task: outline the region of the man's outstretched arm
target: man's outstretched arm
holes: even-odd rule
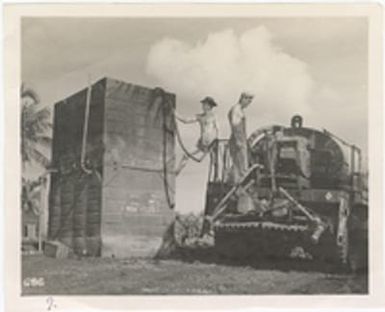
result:
[[[197,122],[197,117],[188,118],[182,117],[178,114],[176,112],[174,113],[177,120],[181,121],[181,122],[186,124],[193,123]]]

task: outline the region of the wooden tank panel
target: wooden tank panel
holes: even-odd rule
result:
[[[75,253],[86,255],[100,255],[100,230],[101,208],[101,196],[102,186],[96,174],[87,175],[80,169],[80,162],[87,90],[83,90],[54,105],[55,106],[52,157],[52,165],[58,171],[52,174],[50,193],[49,222],[49,237],[52,241],[57,239],[74,249]],[[92,167],[102,176],[103,136],[104,94],[105,80],[102,80],[92,86],[86,154],[87,167]]]
[[[161,245],[166,228],[171,225],[174,211],[170,209],[166,191],[170,197],[170,202],[174,201],[175,180],[172,171],[174,171],[174,137],[173,132],[164,134],[164,122],[169,128],[172,126],[170,117],[175,98],[171,95],[167,95],[166,104],[156,100],[151,89],[123,83],[109,79],[106,91],[105,147],[104,162],[103,213],[102,228],[103,246],[102,255],[119,257],[132,256],[144,257],[153,256],[157,253]],[[169,185],[167,191],[165,186],[163,165],[166,161],[168,174],[167,181]]]

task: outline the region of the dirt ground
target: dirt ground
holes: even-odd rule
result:
[[[58,259],[50,258],[40,255],[29,255],[22,258],[23,295],[61,295],[66,294],[86,295],[167,294],[195,294],[199,295],[212,294],[347,294],[352,293],[365,294],[368,290],[368,282],[366,273],[347,274],[332,272],[327,266],[298,260],[268,260],[254,264],[246,263],[233,263],[207,257],[193,256],[183,256],[170,260],[127,260],[92,258],[74,259]]]

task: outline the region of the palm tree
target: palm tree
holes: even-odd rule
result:
[[[43,108],[39,105],[40,101],[38,96],[34,90],[25,88],[23,84],[21,87],[21,131],[21,148],[22,164],[24,169],[26,164],[32,164],[34,163],[47,168],[50,162],[41,150],[41,148],[49,148],[51,144],[51,138],[47,133],[51,128],[52,126],[50,122],[50,112],[48,108]]]
[[[39,105],[40,101],[38,96],[34,90],[28,89],[22,84],[20,92],[21,102],[21,140],[22,174],[22,179],[21,206],[23,213],[27,213],[31,210],[38,218],[38,226],[39,230],[38,241],[38,250],[41,251],[42,245],[42,228],[44,212],[41,195],[43,186],[41,178],[33,182],[27,178],[25,172],[27,164],[32,165],[39,165],[40,167],[47,168],[50,162],[42,149],[49,149],[52,141],[49,132],[52,126],[50,122],[50,110]]]

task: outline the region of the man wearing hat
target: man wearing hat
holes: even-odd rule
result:
[[[196,150],[191,153],[192,156],[195,156],[202,153],[203,157],[210,152],[210,148],[213,142],[218,138],[218,134],[219,130],[217,121],[213,110],[217,105],[217,104],[212,97],[208,96],[201,100],[202,106],[202,113],[198,114],[192,118],[186,118],[180,117],[176,112],[175,115],[176,119],[186,124],[199,122],[200,128],[200,137],[198,141],[196,146]],[[184,154],[176,171],[176,175],[180,173],[187,163],[188,159],[188,155]]]

